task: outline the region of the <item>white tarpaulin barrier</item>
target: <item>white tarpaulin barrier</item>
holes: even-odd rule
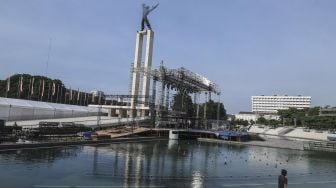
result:
[[[26,100],[18,99],[6,98],[0,97],[0,119],[8,121],[24,120],[43,119],[60,118],[75,117],[92,116],[97,115],[98,109],[94,107],[90,107],[64,104],[52,103],[43,102]]]

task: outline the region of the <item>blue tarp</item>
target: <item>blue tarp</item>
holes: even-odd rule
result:
[[[248,133],[244,132],[230,131],[221,131],[219,132],[218,133],[218,137],[223,139],[227,139],[226,140],[231,138],[234,137],[241,137],[248,136]]]

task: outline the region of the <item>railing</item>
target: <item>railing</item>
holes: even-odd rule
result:
[[[314,150],[331,151],[336,151],[336,142],[312,142],[312,141],[305,144],[304,145],[304,149],[307,150]]]

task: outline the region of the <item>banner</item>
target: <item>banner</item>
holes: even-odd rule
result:
[[[19,92],[21,93],[23,90],[23,77],[21,74],[20,81]]]
[[[54,82],[53,81],[52,90],[52,96],[56,95],[55,94],[56,87]]]
[[[98,104],[101,104],[101,92],[99,92]]]
[[[34,93],[34,77],[32,78],[31,91],[31,95],[35,94]]]
[[[10,91],[10,76],[7,80],[7,92]]]
[[[45,80],[43,80],[42,85],[42,90],[41,95],[43,98],[44,94],[45,82]]]
[[[79,100],[80,94],[79,88],[78,87],[77,96],[77,102]]]

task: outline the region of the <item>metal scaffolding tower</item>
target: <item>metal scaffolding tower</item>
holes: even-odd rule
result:
[[[203,120],[206,120],[206,102],[210,99],[211,93],[221,95],[217,85],[206,78],[182,67],[177,69],[170,69],[164,66],[162,61],[159,67],[155,69],[151,70],[146,69],[142,67],[133,69],[132,72],[138,72],[139,75],[145,75],[153,80],[152,91],[152,98],[150,106],[151,110],[150,116],[155,116],[156,122],[156,126],[159,126],[161,124],[157,122],[169,121],[169,117],[178,117],[182,118],[184,112],[173,112],[169,109],[170,93],[171,90],[180,91],[184,91],[189,94],[194,94],[194,101],[197,105],[195,121],[196,126],[198,126],[199,121],[199,104],[197,104],[196,98],[200,99],[200,94],[204,93],[206,98],[204,111],[204,115]],[[158,88],[156,82],[161,82]],[[136,101],[142,101],[137,99],[133,99]],[[156,102],[155,100],[158,95],[158,99]]]

